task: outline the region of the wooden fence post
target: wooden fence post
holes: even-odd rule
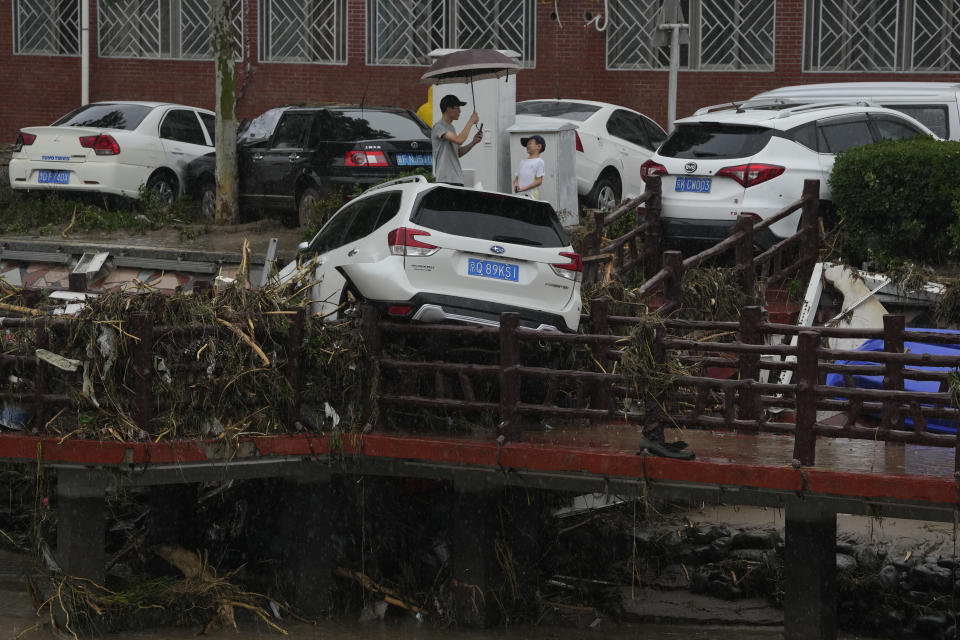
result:
[[[135,424],[146,433],[150,434],[150,425],[152,418],[153,397],[152,392],[153,364],[153,313],[146,311],[135,311],[130,316],[132,332],[135,339],[132,348],[132,364],[134,397],[132,411]]]
[[[904,353],[904,344],[905,317],[901,315],[888,315],[883,316],[884,334],[884,353]],[[881,431],[902,426],[903,418],[900,408],[901,401],[884,398],[883,403],[881,426]],[[884,367],[884,373],[882,386],[883,390],[903,391],[903,367],[902,363],[887,362]]]
[[[288,428],[292,430],[300,418],[300,414],[302,398],[302,370],[300,356],[304,332],[305,318],[305,307],[299,307],[290,322],[287,350],[287,376],[291,389],[291,398],[289,403],[287,420]]]
[[[519,363],[517,330],[519,323],[518,314],[511,312],[501,313],[499,334],[500,342],[499,374],[500,420],[497,431],[506,441],[518,442],[522,439],[517,410],[519,377],[517,367]]]
[[[758,306],[743,307],[740,320],[739,341],[744,344],[761,344],[762,340],[759,332],[759,326],[762,320],[762,309]],[[757,421],[761,420],[760,394],[756,388],[752,386],[740,390],[738,398],[738,418]],[[739,378],[741,382],[749,381],[754,383],[758,381],[760,369],[759,365],[760,359],[759,355],[754,353],[741,353],[738,357]],[[749,429],[758,431],[759,423]]]
[[[678,307],[682,304],[681,284],[682,280],[683,270],[682,254],[678,251],[665,251],[663,254],[663,265],[669,272],[663,286],[663,306],[674,304]]]
[[[610,333],[608,300],[600,298],[591,300],[591,314],[590,329],[592,333],[606,335]],[[613,403],[608,384],[604,382],[595,382],[592,386],[594,407],[608,411],[613,411]],[[605,345],[599,348],[595,354],[598,365],[604,373],[609,373],[611,359],[609,348]],[[593,422],[602,421],[594,417]]]
[[[651,277],[662,269],[662,223],[661,219],[662,207],[662,189],[661,178],[657,176],[649,180],[646,186],[646,191],[652,195],[646,203],[645,210],[645,217],[647,225],[644,238],[644,266],[646,279]]]
[[[754,234],[754,220],[747,215],[739,215],[733,229],[734,234],[743,233],[735,247],[735,256],[740,287],[747,299],[753,301],[755,294]]]
[[[797,357],[796,412],[794,462],[806,466],[815,465],[815,435],[814,428],[816,421],[816,393],[818,356],[816,352],[819,345],[819,333],[812,331],[803,331],[798,335]]]
[[[365,303],[361,307],[361,331],[367,355],[366,362],[367,371],[364,377],[364,387],[363,394],[367,401],[362,419],[365,431],[368,424],[372,427],[381,424],[381,413],[379,400],[376,396],[382,392],[380,379],[381,375],[379,361],[382,355],[382,335],[379,327],[380,313],[375,306]]]
[[[803,232],[800,251],[804,266],[809,268],[819,260],[819,202],[820,180],[806,179],[804,183],[802,195],[804,202],[802,209],[800,226]]]

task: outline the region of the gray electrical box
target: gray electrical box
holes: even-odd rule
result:
[[[568,123],[559,123],[555,125],[542,125],[532,126],[515,124],[508,129],[510,140],[510,181],[511,185],[519,163],[528,157],[525,146],[521,144],[521,139],[537,134],[543,137],[546,147],[540,157],[544,160],[545,172],[543,183],[540,189],[541,199],[551,203],[565,227],[575,226],[579,224],[579,213],[577,183],[575,168],[575,135],[576,127]]]

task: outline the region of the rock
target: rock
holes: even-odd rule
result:
[[[852,572],[857,568],[857,562],[855,558],[844,553],[836,553],[836,566],[838,571],[845,572],[843,571]]]
[[[729,552],[732,547],[732,536],[725,537],[719,538],[710,543],[712,548],[723,557]]]
[[[759,549],[773,549],[780,540],[780,534],[776,531],[747,530],[738,532],[733,535],[732,546],[735,549],[744,549],[748,548]]]
[[[948,591],[952,586],[952,574],[951,570],[934,564],[925,563],[919,564],[911,568],[907,575],[907,579],[913,589],[924,591]]]
[[[688,537],[691,542],[703,544],[708,544],[720,538],[729,537],[731,533],[730,529],[725,526],[701,523],[688,530]]]
[[[922,637],[931,638],[937,637],[946,629],[948,622],[946,615],[940,614],[928,614],[916,618],[914,622],[915,632]]]
[[[941,567],[953,570],[956,566],[956,559],[952,556],[948,556],[940,555],[936,560],[936,564]]]
[[[851,556],[855,556],[857,549],[857,545],[849,541],[842,540],[838,540],[836,544],[836,552]]]
[[[723,559],[726,555],[726,550],[721,550],[712,544],[708,544],[693,548],[691,556],[694,562],[698,564],[704,564],[718,561]]]
[[[730,552],[730,557],[736,558],[750,562],[765,563],[763,564],[769,563],[773,554],[773,550],[758,549],[754,549],[735,549]]]

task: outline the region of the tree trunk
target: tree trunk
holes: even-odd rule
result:
[[[235,114],[236,89],[234,67],[234,43],[231,14],[231,0],[211,0],[211,10],[213,41],[213,50],[216,67],[216,113],[215,138],[216,160],[216,201],[215,222],[219,224],[232,224],[237,220],[238,203],[237,152],[236,148],[237,132],[237,124]]]

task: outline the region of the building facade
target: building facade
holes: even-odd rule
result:
[[[426,100],[427,88],[419,79],[429,62],[426,54],[435,48],[509,48],[520,53],[524,68],[517,79],[518,100],[548,96],[588,98],[633,107],[666,125],[669,49],[655,41],[660,0],[284,0],[233,0],[238,118],[251,118],[273,106],[294,103],[341,102],[404,106],[415,110]],[[960,0],[680,0],[689,26],[689,42],[682,45],[676,116],[681,117],[704,105],[743,99],[761,91],[789,84],[867,80],[960,81]],[[19,127],[49,123],[81,104],[81,2],[89,5],[89,101],[116,99],[166,100],[214,109],[215,81],[209,34],[210,0],[8,0],[0,4],[0,65],[4,100],[0,101],[0,140],[13,142]]]

